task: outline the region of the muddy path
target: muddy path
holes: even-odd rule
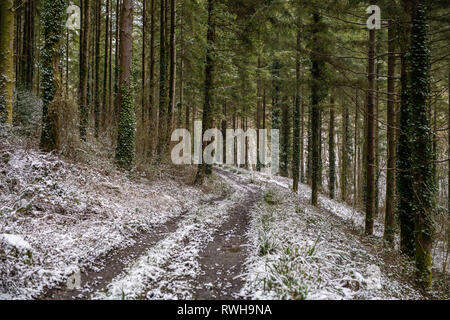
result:
[[[152,232],[140,234],[134,237],[135,244],[131,246],[114,250],[105,255],[98,258],[94,264],[95,268],[87,268],[81,272],[80,277],[81,288],[77,289],[69,289],[66,282],[62,283],[56,287],[47,290],[38,298],[44,300],[88,300],[93,292],[105,290],[110,282],[124,270],[128,265],[169,234],[175,231],[189,210],[185,210],[179,215],[160,225],[155,226]],[[212,203],[223,200],[226,197],[222,195],[207,201],[202,201],[199,203]]]
[[[229,217],[223,224],[220,229],[215,232],[214,239],[201,254],[199,261],[202,269],[201,275],[196,280],[198,286],[193,294],[193,298],[199,300],[226,300],[239,298],[239,293],[244,284],[244,280],[241,276],[245,270],[244,262],[247,256],[247,239],[246,235],[249,227],[249,210],[258,202],[261,197],[260,189],[255,186],[251,186],[237,177],[225,171],[217,170],[218,174],[229,179],[234,182],[234,186],[247,191],[246,198],[228,211]]]
[[[197,278],[188,280],[192,285],[192,298],[202,300],[225,299],[232,299],[239,298],[239,293],[243,285],[243,280],[240,276],[245,270],[244,264],[247,256],[247,234],[249,223],[249,211],[261,198],[262,192],[260,187],[250,183],[248,178],[217,168],[214,173],[228,184],[234,191],[242,196],[240,200],[226,207],[223,212],[224,219],[212,235],[212,241],[206,243],[197,258],[201,271]],[[94,268],[87,268],[81,272],[81,289],[71,289],[67,288],[67,283],[62,283],[57,287],[45,291],[39,298],[46,300],[71,300],[75,299],[84,300],[90,299],[94,292],[106,292],[108,286],[118,275],[122,274],[131,263],[145,254],[148,250],[179,229],[189,211],[185,212],[161,225],[155,226],[152,232],[141,234],[135,237],[135,245],[115,250],[97,260]],[[221,195],[203,203],[207,205],[214,206],[226,200],[226,195]],[[186,275],[186,279],[190,277]]]
[[[81,272],[81,283],[82,287],[79,289],[69,289],[66,283],[62,283],[57,287],[46,291],[39,299],[48,300],[67,300],[78,299],[82,300],[89,299],[91,293],[106,288],[113,278],[120,274],[129,263],[144,253],[147,249],[155,244],[168,234],[176,230],[180,217],[186,213],[184,212],[178,217],[170,220],[164,224],[156,227],[151,233],[140,234],[135,240],[137,242],[132,246],[115,250],[108,254],[98,259],[95,264],[102,266],[98,268],[89,268]]]

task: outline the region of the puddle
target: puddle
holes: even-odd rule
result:
[[[223,251],[232,253],[236,253],[241,251],[241,246],[237,246],[231,245],[233,246],[223,246],[222,249]]]

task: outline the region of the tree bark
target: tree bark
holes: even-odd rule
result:
[[[95,32],[96,30],[95,37],[96,41],[95,42],[95,65],[94,94],[95,99],[94,100],[94,108],[95,134],[95,138],[98,138],[99,134],[100,126],[100,116],[101,112],[100,107],[101,100],[99,83],[100,81],[100,65],[101,61],[100,48],[101,24],[101,2],[97,0],[95,9],[96,25]]]
[[[430,289],[432,285],[432,265],[431,256],[434,228],[435,198],[435,181],[433,175],[433,133],[427,109],[427,104],[430,94],[428,86],[423,84],[428,84],[430,80],[429,69],[430,57],[428,47],[428,28],[426,24],[426,9],[420,0],[414,4],[410,46],[410,69],[411,103],[411,125],[415,129],[411,131],[412,159],[414,164],[413,169],[413,187],[414,193],[413,212],[415,220],[415,245],[416,251],[415,255],[418,284],[425,289]]]
[[[349,140],[349,112],[348,107],[345,103],[343,106],[342,127],[342,143],[341,166],[341,200],[346,203],[348,199],[347,189],[348,191],[348,152],[349,152],[348,148]]]
[[[114,123],[117,124],[119,118],[120,108],[119,95],[120,97],[119,90],[119,84],[120,66],[120,62],[119,60],[120,56],[119,51],[120,41],[119,32],[120,18],[121,0],[116,0],[116,10],[115,33],[115,58],[114,81]]]
[[[448,159],[449,157],[448,166],[448,178],[447,182],[448,186],[447,199],[448,197],[447,204],[447,211],[448,209],[447,216],[447,250],[446,257],[443,269],[443,273],[445,274],[447,267],[448,260],[450,252],[450,95],[449,93],[448,100],[448,120],[447,125],[449,126],[448,133]],[[448,75],[448,90],[450,93],[450,70],[449,68]]]
[[[300,164],[301,158],[300,154],[301,150],[301,146],[300,145],[303,138],[301,135],[301,112],[300,107],[301,103],[300,86],[300,66],[301,34],[301,29],[300,8],[298,8],[297,17],[296,61],[296,74],[295,97],[294,119],[293,128],[294,126],[293,144],[293,158],[292,162],[293,174],[293,191],[297,194],[299,185],[300,175]]]
[[[207,130],[212,128],[213,122],[213,107],[212,103],[214,86],[215,58],[215,54],[214,50],[216,37],[215,36],[215,11],[216,0],[208,0],[208,18],[207,41],[207,49],[206,58],[205,75],[204,96],[205,98],[203,112],[202,131],[203,135]],[[203,160],[198,169],[197,175],[195,180],[196,184],[203,184],[205,177],[212,173],[211,165],[205,164]],[[207,146],[207,142],[203,142],[202,151],[203,152]],[[204,158],[202,154],[201,159]]]
[[[156,0],[151,0],[150,15],[150,42],[149,81],[149,108],[148,112],[150,128],[149,141],[150,152],[153,153],[155,146],[155,141],[153,137],[158,137],[158,113],[155,104],[156,99],[155,98],[155,32],[155,4]]]
[[[291,115],[290,104],[287,97],[284,96],[282,100],[282,110],[281,133],[281,138],[280,171],[280,175],[284,177],[288,177],[289,175],[290,144],[291,126]]]
[[[366,138],[367,136],[366,147],[366,179],[367,183],[366,188],[367,192],[366,199],[366,218],[365,231],[366,235],[372,235],[373,233],[375,210],[375,148],[374,144],[375,140],[374,119],[375,106],[374,103],[375,81],[375,53],[376,35],[375,30],[370,30],[369,49],[369,57],[368,80],[369,86],[367,108],[367,131]]]
[[[24,16],[23,30],[23,34],[21,36],[22,40],[21,61],[21,70],[20,77],[18,81],[19,85],[24,89],[28,91],[32,89],[33,85],[34,63],[34,18],[35,8],[34,1],[29,0],[24,3],[24,8],[23,12]]]
[[[14,5],[13,0],[6,0],[0,2],[0,18],[1,22],[0,29],[0,75],[3,75],[0,78],[0,124],[5,123],[12,124],[13,108],[14,69],[14,10],[13,12]]]
[[[86,141],[87,137],[87,132],[89,112],[88,105],[88,91],[89,69],[89,44],[91,8],[91,4],[90,0],[82,0],[82,21],[81,25],[82,29],[80,35],[80,66],[79,89],[79,93],[78,98],[80,122],[79,127],[81,140]]]
[[[396,146],[395,142],[396,131],[395,92],[395,66],[396,62],[395,49],[395,37],[392,22],[389,22],[388,35],[388,73],[387,120],[387,166],[386,189],[386,203],[385,224],[384,239],[389,246],[393,245],[395,233],[395,178],[396,162],[395,158]]]
[[[358,114],[359,102],[358,103],[359,98],[358,89],[356,89],[355,98],[355,114],[354,121],[355,125],[354,140],[354,144],[353,171],[353,208],[356,209],[358,196],[358,189],[359,191],[358,182],[358,173],[357,175],[358,169],[359,150],[358,145],[359,130],[358,126],[359,118]]]
[[[135,116],[131,89],[131,78],[132,56],[132,37],[133,15],[133,0],[123,0],[121,8],[120,33],[120,80],[119,78],[120,92],[119,98],[120,104],[120,115],[116,153],[116,161],[118,165],[126,169],[130,169],[133,163],[134,157]]]
[[[102,101],[101,124],[101,128],[105,128],[106,113],[109,113],[109,103],[108,98],[109,86],[108,82],[109,66],[108,64],[110,60],[109,61],[110,48],[109,50],[110,24],[110,0],[106,0],[106,10],[105,33],[104,53],[104,57],[103,92]]]
[[[256,78],[257,94],[256,118],[257,138],[257,171],[261,171],[260,147],[260,138],[259,131],[261,128],[262,105],[262,90],[261,69],[262,68],[261,61],[261,55],[258,55],[257,66]]]
[[[61,46],[65,14],[66,6],[65,0],[44,0],[42,6],[42,13],[41,17],[44,40],[42,51],[42,95],[43,105],[42,128],[40,144],[40,148],[45,151],[52,151],[58,148],[58,112],[54,103],[54,99],[60,94],[61,86],[60,71],[60,66]]]
[[[331,199],[335,199],[335,184],[336,176],[335,178],[336,173],[335,164],[336,161],[335,148],[335,101],[333,95],[332,94],[330,104],[330,112],[329,135],[329,146],[328,150],[329,154],[329,195]]]
[[[170,68],[169,91],[169,107],[168,112],[167,135],[168,143],[172,132],[174,127],[175,111],[175,103],[176,95],[175,97],[176,89],[176,0],[170,0],[171,6],[171,13],[170,36]]]
[[[414,198],[412,175],[411,169],[412,165],[410,156],[412,152],[410,142],[410,117],[411,117],[409,104],[410,94],[408,87],[408,60],[407,56],[410,36],[410,24],[407,20],[402,26],[400,34],[400,49],[403,53],[401,57],[401,96],[400,119],[397,153],[397,211],[400,223],[400,251],[412,259],[414,258],[415,254],[414,218],[412,205]],[[412,0],[403,0],[404,9],[405,15],[408,20],[411,18],[411,12]]]
[[[147,35],[147,0],[143,0],[143,6],[142,17],[143,21],[142,28],[142,41],[141,72],[141,119],[142,127],[145,127],[147,106],[146,107],[147,92],[146,94],[147,83],[146,57]],[[144,147],[144,153],[145,151],[145,145]]]
[[[166,19],[166,0],[161,0],[160,3],[160,64],[159,87],[159,120],[158,135],[158,155],[161,157],[165,152],[167,145],[167,112],[168,108],[167,83],[167,65],[166,34],[165,36],[167,20]]]
[[[312,193],[311,194],[311,203],[314,207],[318,205],[318,195],[320,186],[321,174],[321,151],[320,144],[321,122],[320,115],[321,117],[320,106],[321,97],[320,93],[321,79],[322,72],[321,68],[322,66],[316,53],[312,53],[311,58],[312,63],[311,72],[312,79],[311,92],[311,127],[312,135],[311,139],[312,144],[310,149],[312,153],[311,166]],[[320,14],[317,12],[313,14],[314,25],[313,23],[313,41],[318,45],[318,38],[320,18]]]

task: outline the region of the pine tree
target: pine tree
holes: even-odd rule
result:
[[[450,253],[450,196],[448,196],[447,203],[447,251],[443,271],[445,274],[447,267],[447,262],[449,257],[448,257]],[[450,195],[450,93],[448,96],[448,119],[447,124],[449,128],[448,131],[448,159],[449,157],[448,166],[448,178],[447,182],[448,186],[448,195]],[[450,69],[449,67],[448,76],[448,87],[450,91]]]
[[[176,27],[176,0],[170,0],[171,6],[170,5],[171,11],[170,38],[170,64],[169,87],[169,100],[168,111],[167,128],[167,132],[166,136],[169,141],[174,125],[176,90]]]
[[[114,79],[114,122],[116,125],[120,116],[119,112],[120,112],[120,87],[119,83],[120,67],[120,58],[119,54],[120,42],[119,29],[121,12],[120,14],[121,6],[121,0],[116,0],[115,31],[115,56]]]
[[[148,27],[147,16],[147,0],[142,0],[142,6],[143,4],[142,13],[142,21],[143,19],[142,28],[142,43],[141,66],[141,119],[142,127],[145,127],[146,122],[147,102],[147,55],[146,51],[147,47],[147,31]],[[144,154],[145,152],[145,144],[144,146]]]
[[[282,115],[281,128],[281,134],[280,171],[280,175],[288,178],[289,172],[289,159],[291,154],[290,149],[291,143],[290,145],[291,127],[291,112],[287,97],[283,97],[283,100],[281,106]]]
[[[101,127],[105,129],[106,116],[109,112],[110,105],[109,104],[109,99],[108,99],[110,91],[109,89],[110,85],[109,79],[110,73],[110,42],[109,38],[113,36],[110,33],[110,0],[106,0],[106,9],[105,33],[104,52],[104,59],[103,82],[103,89],[102,102],[101,123]]]
[[[411,169],[413,165],[411,161],[411,152],[410,135],[412,130],[410,121],[411,115],[409,100],[410,98],[410,90],[408,86],[408,75],[407,73],[408,59],[407,55],[410,31],[409,23],[402,24],[399,34],[399,45],[402,53],[401,60],[401,103],[399,117],[399,127],[397,147],[397,211],[400,223],[400,251],[413,259],[415,255],[414,228],[414,220],[412,204],[414,195]],[[411,11],[411,0],[403,0],[405,16],[409,19]]]
[[[133,0],[123,0],[121,9],[120,30],[120,78],[119,82],[120,86],[120,117],[118,131],[118,139],[116,151],[116,161],[118,165],[126,169],[130,169],[133,163],[134,157],[135,121],[135,116],[131,88],[131,76],[132,54],[132,37],[133,15]]]
[[[376,35],[375,30],[369,30],[369,60],[368,77],[369,87],[368,91],[366,131],[366,176],[366,218],[365,231],[366,235],[372,235],[373,231],[375,214],[375,144],[374,146],[375,138],[375,131],[374,127],[375,115],[375,103],[374,99],[375,85],[375,51]]]
[[[413,13],[410,48],[409,53],[410,64],[409,66],[411,94],[410,104],[411,116],[411,125],[415,129],[411,131],[411,138],[413,169],[413,188],[414,194],[413,211],[415,222],[416,263],[418,280],[422,287],[428,289],[432,286],[431,255],[434,226],[434,202],[435,182],[433,176],[433,134],[427,109],[427,101],[430,95],[428,84],[430,80],[429,71],[430,55],[428,45],[428,27],[426,21],[426,9],[421,0],[417,3]]]
[[[82,16],[81,25],[82,29],[80,35],[80,66],[79,89],[79,95],[78,99],[80,123],[79,125],[80,137],[85,142],[87,138],[87,132],[89,113],[88,102],[89,104],[88,95],[89,67],[89,54],[91,14],[91,0],[82,0]]]
[[[395,160],[396,159],[395,154],[396,119],[395,102],[395,67],[396,59],[394,51],[395,51],[395,37],[393,24],[390,20],[388,30],[388,72],[387,121],[387,138],[388,152],[386,186],[386,201],[385,224],[384,239],[388,245],[392,245],[394,240],[395,230],[395,169],[396,165]]]
[[[321,184],[322,176],[321,172],[322,168],[321,159],[321,104],[326,97],[328,89],[326,84],[327,80],[326,77],[325,62],[318,53],[324,52],[324,47],[319,43],[321,38],[325,32],[325,26],[322,21],[320,12],[313,12],[312,40],[312,50],[310,59],[311,61],[311,121],[311,173],[312,191],[311,202],[313,206],[318,206],[318,195]]]
[[[64,28],[66,4],[65,0],[44,0],[42,6],[42,14],[41,19],[44,42],[41,54],[42,76],[42,96],[43,104],[42,127],[40,146],[43,151],[51,151],[56,149],[58,145],[58,125],[57,121],[58,115],[54,101],[60,92],[61,88],[60,67],[61,48],[62,36]]]
[[[330,102],[330,112],[329,135],[329,142],[328,146],[329,156],[329,197],[334,200],[335,197],[336,170],[335,163],[336,161],[335,148],[335,101],[333,95]]]
[[[23,29],[23,33],[21,36],[22,43],[21,62],[20,60],[21,69],[20,67],[21,72],[18,76],[17,82],[17,86],[24,90],[31,91],[33,86],[34,64],[34,49],[35,45],[34,40],[34,27],[35,5],[35,1],[26,1],[23,5],[24,7],[22,12],[24,16]]]
[[[166,1],[162,0],[160,2],[160,63],[159,86],[159,107],[158,148],[158,155],[161,156],[165,153],[167,145],[167,125],[168,95],[167,85],[168,77],[167,51],[166,42],[167,19],[166,12]]]
[[[272,128],[274,130],[281,130],[281,103],[280,99],[281,81],[281,71],[282,65],[276,57],[273,63],[271,72],[272,74],[272,114],[271,112]]]
[[[350,138],[349,135],[349,112],[348,107],[345,103],[342,107],[342,114],[343,112],[342,119],[343,117],[342,126],[342,136],[341,169],[341,199],[343,202],[347,202],[348,170],[349,163],[348,160],[349,159],[348,152],[348,146]]]
[[[101,24],[101,1],[97,1],[94,12],[95,12],[95,40],[96,38],[95,45],[95,60],[94,83],[94,122],[95,136],[97,139],[99,135],[100,125],[100,105],[101,101],[100,97],[100,87],[99,83],[100,79],[100,63],[101,59],[100,48]]]
[[[152,136],[153,133],[157,137],[157,109],[155,103],[156,99],[155,98],[155,33],[155,7],[156,0],[151,0],[150,9],[150,41],[149,68],[149,106],[148,113],[150,128],[150,138],[148,142],[150,152],[154,152],[154,142]]]
[[[215,57],[215,50],[214,52],[216,37],[216,29],[215,12],[216,0],[208,0],[208,14],[207,37],[207,46],[205,70],[204,96],[204,100],[202,128],[202,135],[213,126],[213,93],[214,89]],[[203,160],[198,169],[197,175],[195,181],[196,184],[203,184],[205,177],[212,174],[212,168],[210,164],[206,164]],[[208,143],[203,142],[202,153],[205,149]]]
[[[0,2],[0,19],[1,23],[0,28],[0,76],[0,124],[5,123],[12,124],[13,106],[14,67],[13,61],[14,53],[13,45],[14,33],[14,13],[13,9],[14,5],[14,0],[5,0]]]
[[[298,192],[298,188],[300,176],[303,176],[303,171],[300,175],[301,168],[302,169],[299,162],[303,160],[300,155],[301,149],[300,143],[303,138],[301,135],[301,117],[301,108],[300,81],[300,60],[301,38],[301,27],[300,10],[299,6],[297,14],[298,15],[297,20],[296,59],[296,73],[295,96],[294,119],[293,127],[294,125],[293,144],[293,158],[292,162],[293,174],[293,190],[296,194]]]

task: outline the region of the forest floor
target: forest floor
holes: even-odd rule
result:
[[[382,248],[382,225],[377,224],[375,237],[363,237],[363,215],[344,204],[321,196],[318,209],[309,205],[310,188],[302,184],[297,195],[290,191],[291,180],[229,167],[216,167],[212,178],[202,188],[191,186],[196,171],[192,169],[166,169],[150,177],[138,172],[124,173],[115,169],[110,160],[72,161],[53,154],[43,154],[12,139],[0,139],[0,299],[412,299],[449,298],[449,278],[442,276],[436,283],[436,290],[425,295],[416,289],[413,282],[414,266],[395,252]]]

